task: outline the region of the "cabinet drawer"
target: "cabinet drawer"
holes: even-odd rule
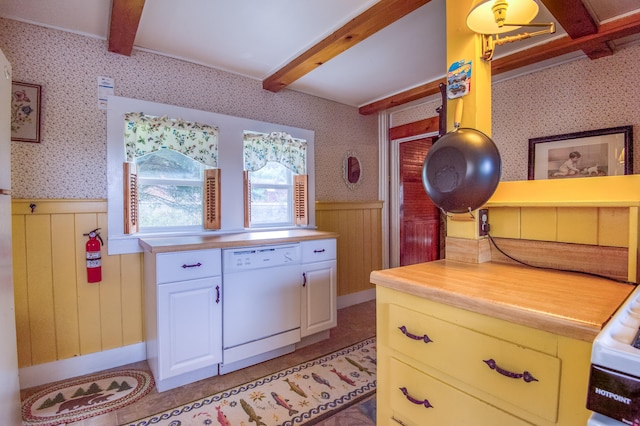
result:
[[[392,417],[406,425],[455,425],[494,426],[498,425],[521,426],[530,424],[450,386],[392,357],[389,363],[390,401]],[[391,419],[378,419],[378,424],[395,424]]]
[[[560,360],[553,356],[540,352],[405,308],[394,304],[389,304],[389,346],[411,359],[440,371],[470,385],[475,389],[474,394],[501,407],[515,406],[552,422],[556,422],[557,414],[560,374]]]
[[[167,253],[161,253],[156,255],[156,279],[158,284],[172,282],[188,280],[221,275],[221,249],[208,249],[206,250],[197,250]]]
[[[336,239],[324,239],[322,240],[303,241],[301,244],[302,252],[302,263],[308,263],[336,259]]]

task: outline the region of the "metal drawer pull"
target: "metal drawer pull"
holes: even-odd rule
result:
[[[414,398],[409,395],[408,390],[404,387],[399,388],[404,395],[405,395],[406,399],[413,403],[417,405],[422,405],[426,408],[433,408],[433,407],[429,402],[427,399],[425,399],[421,401]]]
[[[314,251],[312,252],[317,253],[321,253],[325,252],[325,249],[319,249],[321,250],[314,249]]]
[[[488,360],[483,360],[492,370],[496,370],[499,373],[507,377],[511,378],[518,379],[522,378],[525,382],[530,383],[528,382],[538,381],[530,372],[526,371],[522,373],[516,373],[510,372],[499,367],[493,358]]]
[[[399,327],[403,334],[408,337],[415,340],[421,340],[425,343],[434,342],[425,334],[421,337],[408,332],[406,326],[402,325],[404,326]]]
[[[196,264],[189,264],[191,265],[183,264],[182,267],[183,269],[197,267],[199,267],[203,265],[199,262]]]
[[[216,293],[217,291],[216,302],[217,304],[220,303],[220,287],[218,286],[216,286]]]

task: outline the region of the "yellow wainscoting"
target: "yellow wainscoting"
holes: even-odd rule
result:
[[[142,298],[142,255],[138,254],[107,256],[107,238],[102,253],[102,282],[89,284],[86,279],[85,246],[87,239],[83,234],[100,227],[103,235],[107,236],[107,200],[66,200],[44,199],[25,200],[15,199],[12,203],[13,248],[13,263],[19,367],[25,367],[125,346],[143,341]]]
[[[366,201],[364,202],[316,202],[316,224],[319,230],[339,233],[338,244],[338,296],[341,296],[375,288],[370,282],[370,271],[382,269],[382,201]]]

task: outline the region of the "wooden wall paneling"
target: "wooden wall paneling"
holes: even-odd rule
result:
[[[521,239],[549,241],[557,241],[557,209],[554,207],[521,207]]]
[[[78,303],[79,333],[81,354],[86,354],[101,351],[102,347],[101,328],[101,322],[100,285],[97,283],[87,283],[86,262],[78,262],[76,265],[76,274],[78,286]],[[75,242],[77,259],[86,259],[85,248],[87,237],[82,235],[98,227],[97,221],[97,217],[95,213],[82,213],[75,216],[76,227]]]
[[[69,237],[75,233],[75,225],[74,214],[51,214],[51,223],[52,260],[53,270],[53,296],[55,323],[56,351],[56,359],[71,358],[80,354],[80,345],[78,333],[78,318],[76,274],[76,253],[75,244],[70,244],[69,241],[76,242]]]
[[[102,282],[88,285],[98,285],[100,293],[100,304],[101,350],[111,349],[123,346],[122,305],[121,285],[120,256],[108,256],[108,239],[103,238],[105,245],[101,247],[102,255]],[[107,213],[97,213],[97,226],[102,234],[108,235],[107,228]]]
[[[626,280],[628,273],[628,249],[619,247],[608,247],[545,241],[540,241],[494,238],[495,243],[506,253],[519,260],[535,266],[581,271],[599,274],[619,279]],[[491,244],[491,261],[494,262],[515,263],[503,255]]]
[[[30,327],[32,358],[32,362],[37,364],[57,360],[55,337],[55,322],[52,283],[52,252],[50,215],[36,215],[26,216],[27,293],[29,312],[38,314],[31,316]]]
[[[629,241],[628,248],[629,246],[628,267],[628,281],[637,283],[640,278],[640,262],[637,260],[640,259],[640,207],[629,207]]]
[[[31,349],[31,337],[30,316],[28,300],[26,248],[26,228],[25,217],[23,214],[17,215],[12,215],[12,248],[13,264],[14,296],[16,323],[18,362],[19,367],[23,367],[32,365]]]
[[[558,226],[557,235],[557,241],[569,243],[598,245],[598,207],[557,207],[557,221]]]
[[[598,234],[598,244],[606,246],[628,247],[629,243],[629,209],[616,207],[599,207]]]
[[[143,317],[141,314],[143,311],[143,257],[141,253],[120,255],[120,276],[122,315],[122,327],[123,345],[128,345],[144,341]]]

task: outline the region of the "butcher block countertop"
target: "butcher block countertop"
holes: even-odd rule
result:
[[[244,247],[273,244],[277,244],[331,238],[337,238],[340,234],[333,232],[327,232],[308,229],[296,229],[289,230],[254,232],[246,232],[227,234],[200,236],[174,237],[157,237],[140,239],[139,244],[145,250],[152,253],[170,252],[216,248],[221,248]]]
[[[634,289],[634,285],[619,283],[606,279],[575,273],[553,271],[493,262],[481,263],[470,263],[448,260],[430,262],[372,272],[370,277],[371,283],[440,303],[486,315],[560,335],[585,341],[592,342],[612,315]]]

